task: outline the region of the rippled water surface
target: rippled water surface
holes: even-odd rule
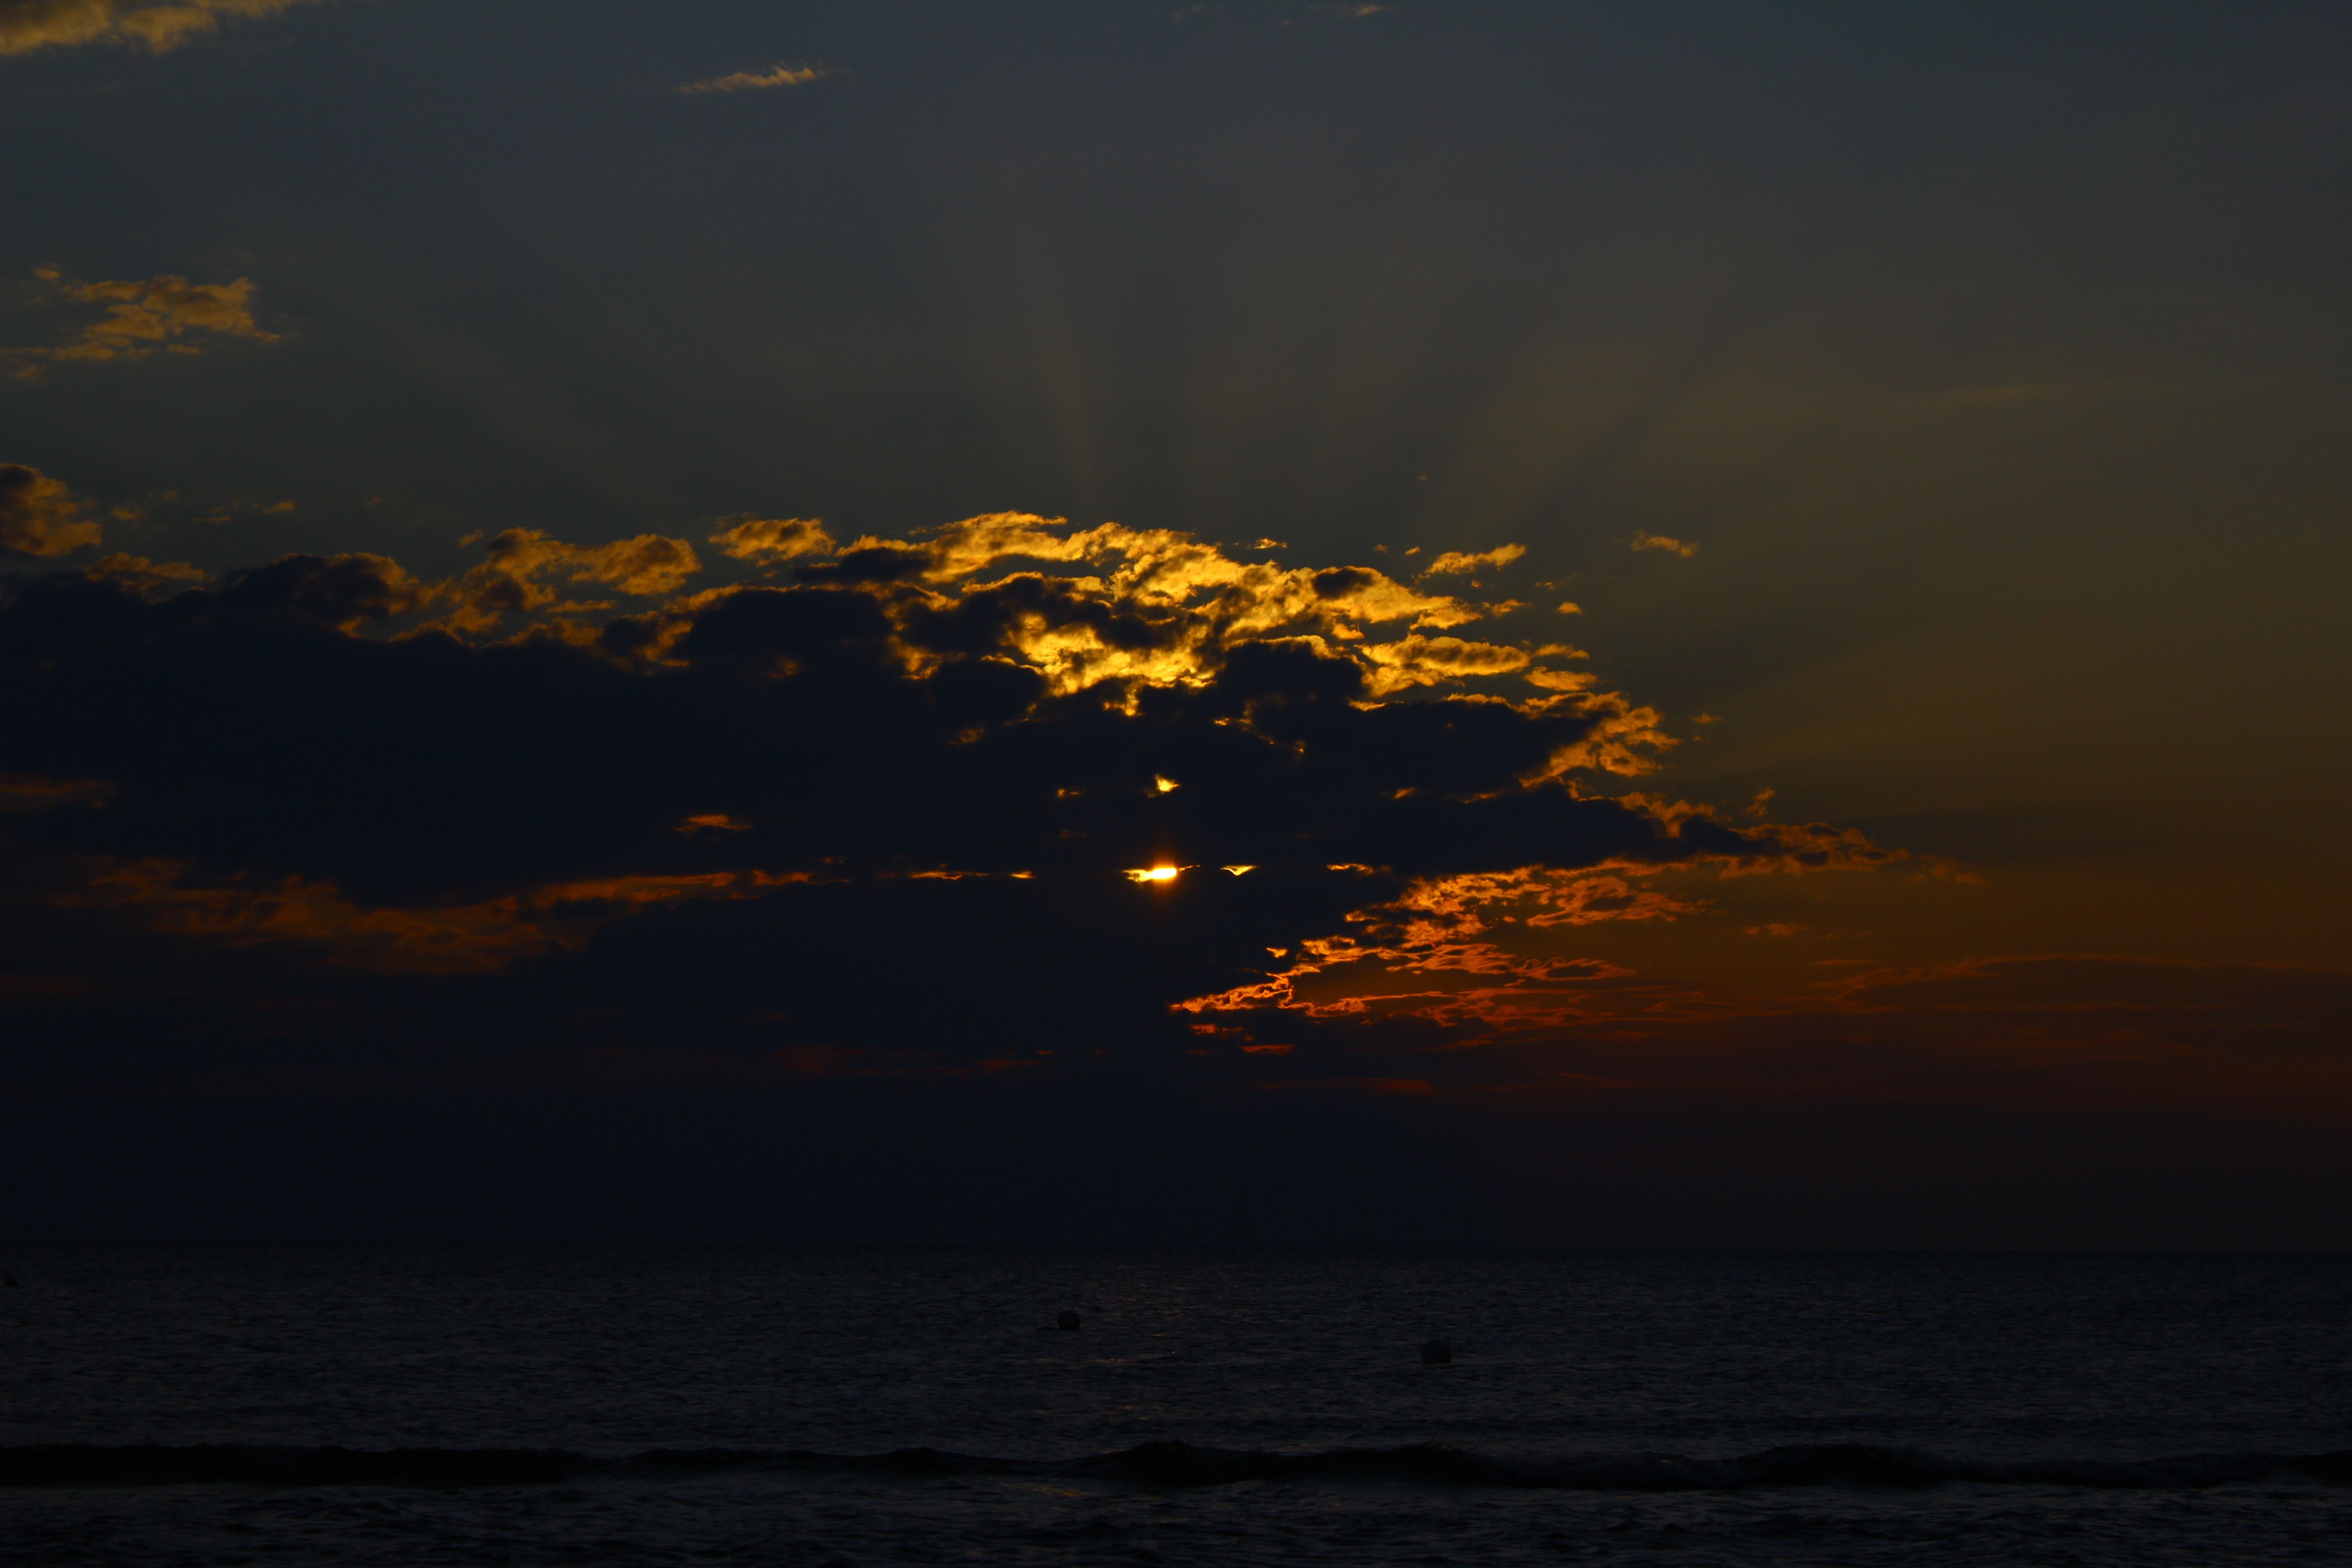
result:
[[[0,1291],[0,1561],[33,1563],[2326,1563],[2352,1560],[2352,1258],[1046,1250],[32,1248],[4,1255],[19,1287]],[[317,1450],[491,1450],[357,1474]],[[1415,1348],[1432,1336],[1451,1342],[1452,1365],[1423,1367]],[[918,1447],[970,1458],[836,1463]],[[558,1450],[523,1476],[513,1450]]]

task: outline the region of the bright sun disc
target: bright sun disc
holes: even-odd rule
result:
[[[1129,869],[1125,874],[1131,879],[1139,883],[1171,881],[1177,877],[1180,868],[1171,866],[1157,866],[1147,869]]]

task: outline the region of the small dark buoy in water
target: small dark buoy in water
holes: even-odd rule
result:
[[[19,1288],[17,1280],[12,1273],[5,1276],[0,1276],[0,1288],[14,1289]]]
[[[1081,1328],[1081,1320],[1079,1314],[1073,1310],[1065,1310],[1059,1315],[1056,1321],[1058,1329],[1068,1331],[1076,1331]]]
[[[1449,1364],[1453,1357],[1450,1346],[1445,1341],[1433,1339],[1423,1344],[1420,1351],[1421,1362],[1426,1365]]]

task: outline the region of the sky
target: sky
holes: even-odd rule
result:
[[[2207,1248],[2352,1247],[2352,13],[2339,5],[962,4],[610,0],[0,0],[0,1235],[27,1237]]]

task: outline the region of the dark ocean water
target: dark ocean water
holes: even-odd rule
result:
[[[20,1287],[0,1290],[0,1563],[2352,1563],[2352,1258],[1252,1251],[24,1247],[0,1255]],[[1453,1364],[1423,1367],[1415,1351],[1432,1336],[1451,1342]]]

